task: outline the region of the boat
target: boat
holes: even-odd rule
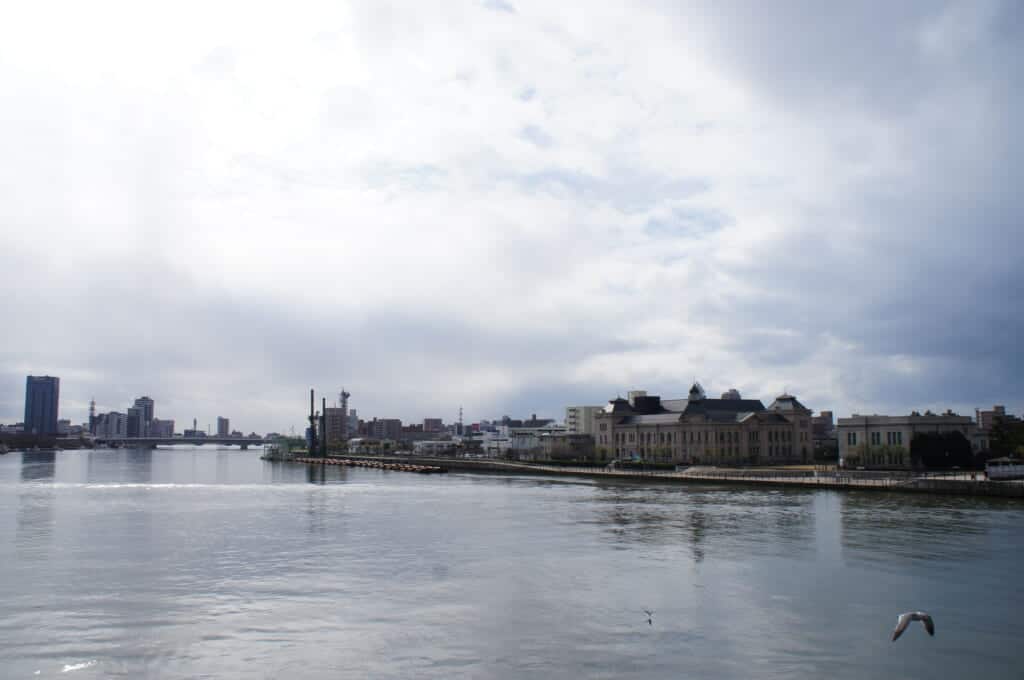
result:
[[[997,481],[1018,479],[1024,479],[1024,460],[1008,457],[1002,457],[989,460],[986,463],[986,474],[988,479]]]

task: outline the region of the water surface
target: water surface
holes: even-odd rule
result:
[[[1020,678],[1024,662],[1013,617],[1023,609],[1024,504],[1014,501],[874,493],[663,485],[621,481],[466,474],[426,475],[263,462],[256,451],[206,449],[106,450],[13,454],[0,457],[0,676],[6,677],[601,678],[868,678],[889,675],[928,678]],[[937,636],[930,640],[918,623],[894,644],[888,639],[899,611],[928,608],[936,618]],[[642,609],[655,611],[650,626]]]

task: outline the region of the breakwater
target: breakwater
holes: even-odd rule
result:
[[[311,464],[331,465],[353,467],[359,467],[392,471],[413,472],[424,474],[448,472],[445,467],[404,462],[394,462],[375,460],[340,458],[296,457],[291,459],[296,462]]]

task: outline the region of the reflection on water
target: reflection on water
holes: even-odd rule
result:
[[[704,558],[704,552],[702,545],[707,529],[707,517],[703,511],[696,509],[690,514],[690,540],[692,551],[692,555],[695,562],[702,562]]]
[[[21,480],[26,481],[53,480],[56,466],[56,452],[52,451],[40,451],[38,452],[23,452],[21,455]]]
[[[144,484],[153,481],[154,448],[124,448],[110,449],[102,448],[89,450],[83,454],[87,457],[86,466],[88,481],[113,481]],[[160,455],[167,455],[162,451]]]
[[[954,556],[959,559],[979,558],[986,549],[989,513],[995,508],[1005,507],[1005,502],[989,499],[945,497],[922,494],[889,494],[854,492],[840,495],[841,539],[846,559],[885,563],[890,565],[921,561],[944,560]]]
[[[601,524],[620,549],[628,549],[635,544],[676,544],[688,542],[695,561],[703,560],[707,551],[722,551],[724,556],[732,555],[737,550],[749,550],[752,544],[767,554],[814,549],[815,527],[812,509],[815,493],[802,490],[754,490],[699,486],[640,486],[595,484],[596,495],[578,500],[589,508],[596,503],[599,509],[595,515],[579,518],[579,522]]]

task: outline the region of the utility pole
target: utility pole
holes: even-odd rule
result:
[[[322,409],[320,419],[321,431],[321,439],[320,443],[321,447],[321,456],[326,459],[327,455],[327,442],[326,419],[326,398],[322,397]]]

